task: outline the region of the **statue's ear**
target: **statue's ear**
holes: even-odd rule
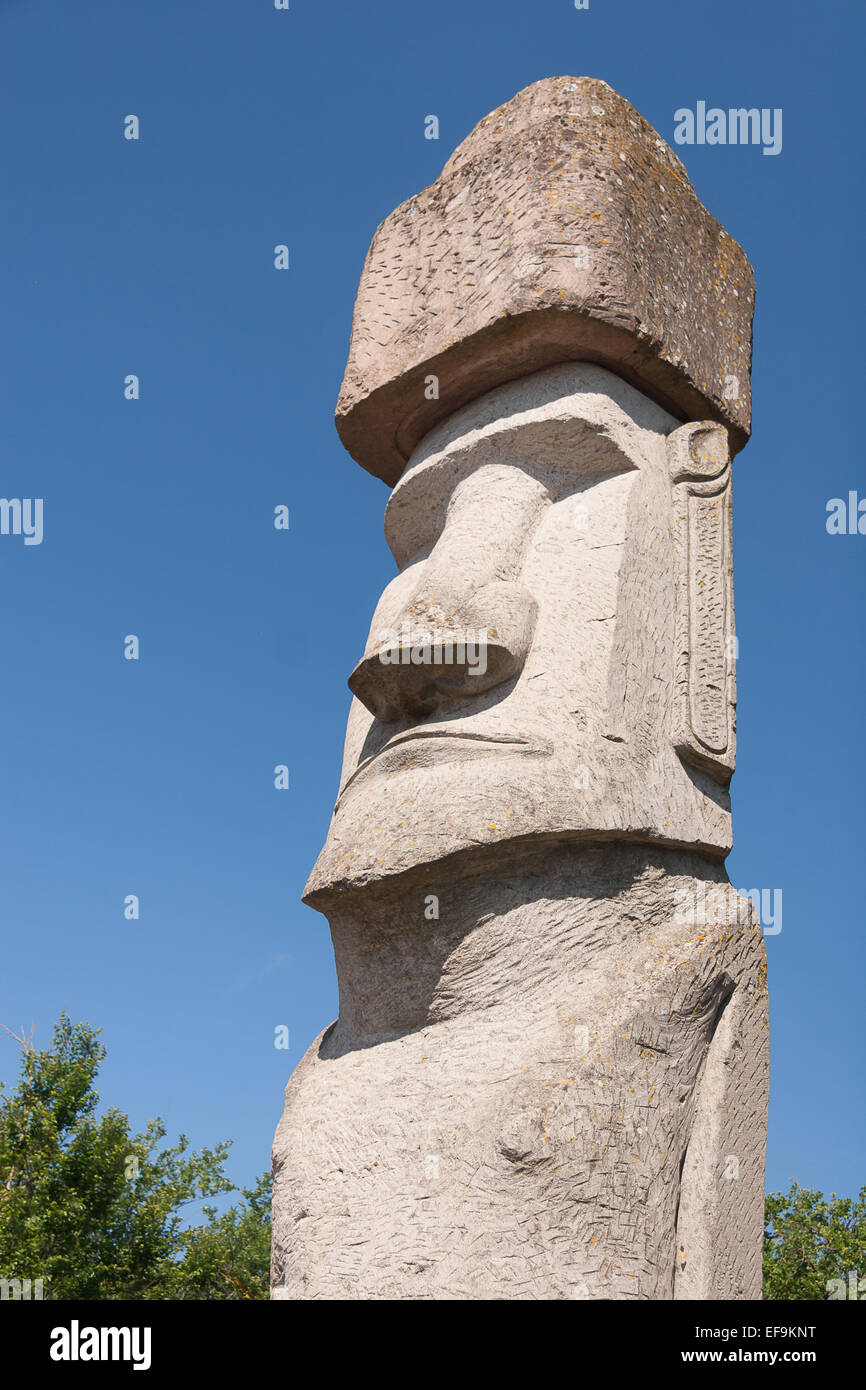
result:
[[[675,553],[675,634],[672,739],[679,757],[726,785],[734,769],[736,733],[736,665],[737,647],[734,625],[732,574],[731,460],[727,428],[715,422],[693,422],[677,428],[667,439],[672,496],[672,537]]]
[[[671,480],[674,484],[687,480],[711,480],[717,478],[729,467],[731,459],[727,428],[715,422],[698,422],[686,424],[673,431],[667,440]]]

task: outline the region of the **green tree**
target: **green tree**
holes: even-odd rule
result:
[[[788,1193],[771,1193],[766,1197],[763,1263],[763,1298],[770,1300],[804,1300],[819,1301],[850,1296],[849,1274],[854,1274],[855,1284],[866,1277],[866,1187],[861,1189],[858,1199],[838,1198],[834,1193],[829,1200],[821,1193],[793,1183]],[[858,1296],[866,1297],[866,1284]]]
[[[194,1152],[183,1134],[175,1145],[163,1145],[167,1130],[158,1118],[149,1122],[144,1132],[133,1135],[127,1115],[115,1107],[97,1115],[96,1077],[105,1052],[97,1031],[85,1023],[72,1024],[65,1012],[56,1024],[51,1048],[39,1052],[22,1032],[22,1073],[16,1091],[6,1097],[0,1084],[0,1278],[43,1279],[44,1297],[56,1299],[245,1299],[266,1297],[269,1238],[269,1175],[263,1175],[252,1189],[241,1191],[241,1204],[218,1216],[216,1207],[205,1206],[203,1226],[184,1225],[183,1210],[190,1204],[236,1190],[223,1172],[230,1143]]]
[[[182,1267],[181,1291],[175,1297],[187,1299],[268,1299],[269,1286],[271,1174],[264,1173],[252,1189],[242,1189],[242,1202],[218,1216],[216,1207],[205,1206],[203,1210],[208,1223],[186,1232]]]

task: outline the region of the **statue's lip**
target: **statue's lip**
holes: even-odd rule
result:
[[[537,742],[521,736],[509,736],[450,729],[445,725],[431,728],[415,728],[394,736],[373,754],[357,767],[341,789],[338,799],[337,806],[353,782],[384,754],[401,744],[420,739],[440,739],[447,738],[498,745],[531,747],[539,751],[545,751]]]

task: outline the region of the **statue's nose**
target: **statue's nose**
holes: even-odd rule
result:
[[[428,715],[447,702],[467,700],[519,675],[531,645],[537,614],[537,602],[519,578],[527,542],[547,495],[536,479],[514,467],[484,466],[460,483],[452,498],[443,531],[424,566],[422,581],[388,632],[372,632],[366,652],[348,679],[350,689],[378,719],[388,722]]]
[[[349,679],[349,688],[377,718],[386,722],[430,714],[443,703],[477,695],[518,675],[528,654],[536,617],[536,602],[522,584],[506,581],[487,584],[464,603],[447,602],[450,611],[439,616],[440,600],[432,592],[429,601],[419,599],[404,610],[395,633],[361,659]]]

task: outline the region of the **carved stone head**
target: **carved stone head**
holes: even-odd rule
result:
[[[663,408],[607,370],[584,362],[552,367],[487,393],[436,428],[416,446],[387,506],[386,534],[399,571],[376,606],[365,651],[348,680],[353,693],[338,801],[326,844],[308,886],[308,894],[370,882],[448,855],[525,840],[627,838],[726,852],[730,845],[728,785],[734,754],[734,662],[730,581],[730,465],[725,427],[712,423],[681,425]]]
[[[520,842],[626,839],[725,854],[730,847],[728,784],[734,761],[735,647],[731,594],[730,463],[749,431],[752,273],[744,253],[698,200],[680,161],[632,106],[602,81],[562,77],[538,82],[484,119],[454,153],[437,182],[391,214],[376,232],[362,275],[337,420],[343,443],[361,464],[392,485],[385,530],[398,570],[376,609],[365,649],[349,680],[353,694],[338,801],[326,844],[306,889],[311,902],[457,854],[487,855]]]

